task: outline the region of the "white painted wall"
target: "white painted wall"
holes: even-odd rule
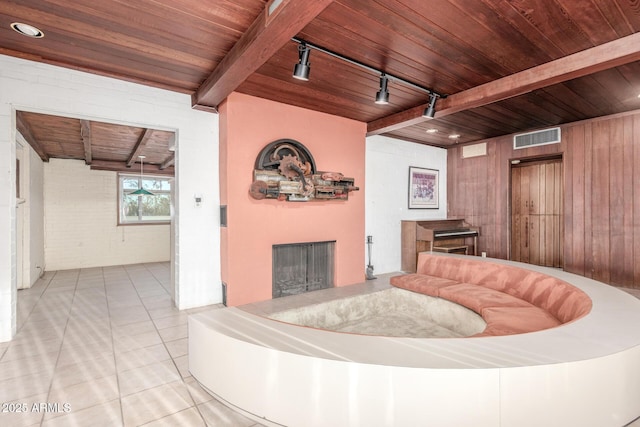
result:
[[[37,280],[44,269],[44,230],[43,181],[43,162],[21,135],[16,134],[16,154],[20,162],[20,203],[17,207],[16,212],[17,239],[22,241],[16,243],[16,256],[17,268],[23,270],[16,272],[18,289],[30,288]]]
[[[23,232],[22,253],[17,252],[17,263],[22,265],[23,271],[21,277],[18,275],[18,288],[29,288],[36,282],[45,268],[44,257],[44,224],[43,183],[44,173],[42,160],[22,137],[18,133],[17,138],[18,145],[16,148],[18,153],[22,152],[20,167],[21,195],[23,202],[17,211],[18,215],[23,214]]]
[[[29,185],[28,200],[24,203],[28,206],[29,216],[29,286],[33,285],[46,269],[44,249],[44,171],[43,162],[31,147],[27,145],[29,152]]]
[[[116,172],[91,170],[83,161],[64,159],[52,159],[44,165],[45,259],[48,271],[115,265],[168,261],[170,257],[170,224],[158,225],[136,225],[118,226],[118,185]]]
[[[374,275],[391,272],[400,271],[401,265],[401,220],[446,219],[446,208],[447,150],[403,141],[382,136],[367,137],[366,146],[366,181],[365,186],[366,208],[365,228],[367,236],[373,236],[372,255],[372,263],[374,267]],[[408,183],[410,166],[439,170],[439,209],[408,209]],[[369,262],[366,256],[365,265]]]
[[[16,312],[15,163],[15,110],[22,110],[176,131],[178,136],[176,158],[176,254],[174,263],[176,282],[176,304],[182,309],[221,302],[219,246],[218,116],[192,109],[190,96],[63,68],[0,55],[0,267],[0,342],[9,340],[16,332]],[[196,193],[204,198],[200,207],[196,207],[192,199]]]

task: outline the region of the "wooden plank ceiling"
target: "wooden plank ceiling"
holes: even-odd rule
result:
[[[117,171],[138,174],[142,160],[145,173],[159,175],[174,175],[175,136],[174,132],[100,122],[28,112],[18,111],[16,115],[17,130],[34,149],[41,159],[46,162],[53,158],[84,160],[92,169]],[[138,156],[145,156],[141,160]]]
[[[0,3],[0,53],[45,62],[190,94],[194,108],[214,111],[232,90],[368,123],[369,135],[382,134],[424,144],[445,147],[511,133],[551,126],[640,108],[640,4],[635,0],[334,0],[269,0],[204,1],[196,0],[148,0],[99,2],[91,0],[5,0]],[[292,79],[292,68],[298,60],[298,45],[290,39],[296,37],[366,65],[370,70],[312,49],[310,81]],[[435,120],[420,117],[429,100],[428,93],[393,79],[389,82],[390,104],[379,105],[372,102],[379,87],[380,71],[447,96],[437,101]],[[40,39],[27,38],[9,29],[12,22],[25,22],[39,27],[46,35]],[[123,161],[124,153],[96,146],[91,153],[95,160]]]

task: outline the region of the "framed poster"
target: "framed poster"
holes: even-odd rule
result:
[[[438,192],[439,186],[439,171],[437,170],[414,167],[409,167],[409,187],[408,191],[409,209],[439,209],[439,196]]]

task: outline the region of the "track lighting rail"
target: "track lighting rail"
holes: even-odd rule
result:
[[[447,95],[439,93],[431,89],[411,82],[378,69],[374,68],[356,60],[349,58],[337,53],[294,36],[291,40],[299,44],[304,44],[308,48],[316,50],[328,55],[364,69],[376,74],[380,75],[384,74],[388,80],[398,82],[410,87],[426,93],[437,98],[446,98]]]

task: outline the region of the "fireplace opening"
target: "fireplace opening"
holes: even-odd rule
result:
[[[335,241],[273,245],[273,262],[272,299],[280,297],[333,287],[334,283],[334,259]]]

